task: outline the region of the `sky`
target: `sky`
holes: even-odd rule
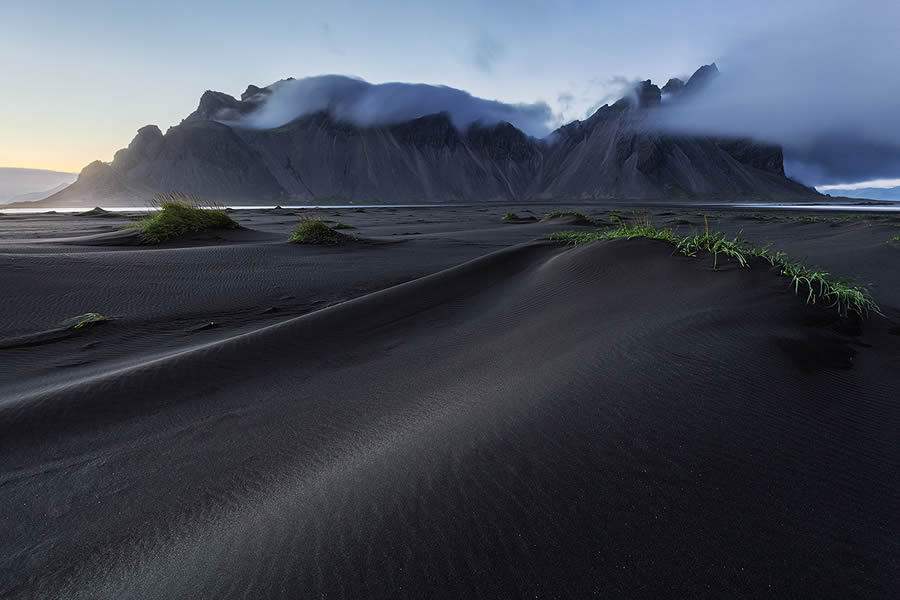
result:
[[[715,61],[723,72],[739,77],[747,71],[747,62],[761,47],[770,48],[754,68],[780,60],[777,52],[794,52],[795,30],[810,41],[800,56],[805,85],[819,77],[816,55],[830,47],[829,36],[844,36],[852,48],[871,23],[897,14],[888,0],[813,0],[737,2],[718,0],[545,1],[541,0],[428,2],[337,0],[316,3],[293,0],[122,2],[118,0],[0,0],[0,80],[6,85],[0,103],[0,166],[77,171],[95,159],[109,161],[145,124],[158,124],[164,131],[194,110],[202,93],[209,88],[238,96],[249,84],[266,85],[284,78],[336,74],[361,78],[371,83],[404,82],[452,86],[481,99],[546,107],[547,128],[585,117],[599,106],[622,95],[630,82],[649,78],[662,85],[669,77],[690,75],[698,66]],[[797,167],[819,183],[846,183],[840,177],[898,178],[900,174],[856,169],[845,175],[828,166],[840,158],[812,156],[808,147]],[[730,131],[728,115],[713,123],[691,116],[692,128]],[[869,39],[863,46],[868,55],[885,49]],[[760,114],[751,114],[739,132],[753,127]],[[847,29],[848,12],[860,17]],[[879,82],[863,81],[864,94]],[[876,130],[864,134],[882,144]],[[756,112],[772,114],[772,105]],[[822,66],[826,79],[834,75]]]

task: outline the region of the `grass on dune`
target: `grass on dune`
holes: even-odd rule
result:
[[[107,217],[105,218],[114,217],[121,217],[122,215],[102,209],[101,207],[94,207],[93,209],[76,214],[81,217]]]
[[[87,328],[108,321],[109,319],[99,313],[93,312],[76,316],[69,319],[64,322],[64,326],[68,328],[77,330]]]
[[[235,229],[241,226],[217,206],[208,204],[186,194],[174,192],[156,196],[150,204],[157,209],[133,225],[141,230],[140,239],[143,244],[157,244],[184,234],[217,229]]]
[[[300,217],[288,240],[293,243],[315,245],[340,245],[353,238],[350,237],[335,230],[350,227],[339,223],[334,227],[330,227],[323,219],[309,216]]]
[[[587,221],[594,222],[591,218],[585,214],[579,211],[573,210],[566,210],[562,211],[553,211],[545,214],[545,218],[555,218],[569,216],[577,217],[583,219]]]
[[[514,212],[508,211],[510,212],[506,212],[502,218],[505,221],[515,221],[522,222],[537,221],[536,217],[532,215],[521,216]],[[524,212],[532,212],[527,210]]]
[[[777,269],[780,275],[787,277],[796,295],[805,294],[807,303],[824,303],[836,309],[842,317],[852,312],[864,318],[871,312],[880,313],[879,308],[864,287],[854,285],[846,281],[834,278],[827,272],[808,267],[803,262],[790,260],[784,253],[770,251],[769,247],[758,247],[747,244],[738,237],[729,239],[723,232],[711,232],[707,229],[705,233],[681,237],[675,234],[671,229],[655,227],[647,221],[633,224],[624,224],[614,230],[603,232],[587,232],[565,231],[551,234],[551,239],[577,245],[596,240],[643,238],[663,240],[675,246],[677,251],[688,257],[695,257],[701,252],[713,253],[715,269],[720,255],[736,262],[742,267],[750,267],[752,259],[764,260]]]

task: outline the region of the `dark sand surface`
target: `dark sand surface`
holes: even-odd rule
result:
[[[900,246],[886,241],[900,232],[897,218],[750,210],[707,210],[710,227],[744,235],[870,285],[886,316],[869,319],[859,336],[836,330],[832,312],[805,304],[770,270],[682,257],[661,241],[615,240],[573,248],[542,242],[548,233],[574,227],[557,221],[503,223],[506,210],[542,218],[547,206],[321,210],[365,240],[335,249],[285,244],[298,210],[234,211],[245,230],[200,235],[152,248],[134,246],[132,232],[118,233],[130,217],[0,216],[0,598],[183,598],[830,597],[893,598],[900,584]],[[704,228],[698,209],[651,209],[653,223]],[[115,319],[77,333],[60,327],[63,320],[93,311]],[[581,207],[595,219],[630,210]]]

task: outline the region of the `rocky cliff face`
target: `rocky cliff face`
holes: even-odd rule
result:
[[[701,197],[741,198],[745,197],[780,198],[816,193],[784,177],[782,150],[748,140],[666,136],[653,131],[648,118],[664,102],[673,102],[697,92],[718,72],[714,64],[700,68],[686,84],[673,78],[661,89],[648,80],[638,85],[630,95],[612,105],[602,107],[589,119],[562,127],[543,140],[532,139],[508,123],[472,126],[463,133],[453,126],[448,114],[436,114],[389,126],[360,127],[335,120],[325,113],[310,114],[275,129],[247,129],[233,123],[257,109],[272,94],[270,89],[250,85],[239,100],[219,92],[205,92],[196,111],[164,134],[155,126],[142,127],[128,148],[119,151],[110,165],[96,162],[86,167],[75,184],[43,202],[57,206],[106,203],[140,204],[155,193],[176,190],[231,203],[345,201],[399,203],[560,198],[687,199]]]

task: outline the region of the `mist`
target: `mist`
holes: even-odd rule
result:
[[[787,174],[809,185],[838,184],[872,179],[900,177],[900,83],[895,66],[900,54],[900,37],[896,33],[900,17],[900,3],[879,0],[812,9],[802,20],[793,21],[733,47],[716,59],[722,73],[701,93],[666,107],[659,114],[659,127],[675,133],[746,136],[783,145]]]
[[[453,125],[463,131],[476,122],[489,125],[507,121],[530,136],[542,137],[548,134],[554,121],[553,111],[545,102],[511,104],[474,97],[467,92],[452,87],[405,83],[372,84],[363,80],[339,75],[324,75],[298,79],[283,80],[268,87],[273,91],[260,108],[229,124],[248,128],[267,129],[283,125],[303,116],[326,110],[332,118],[360,126],[389,125],[441,112],[448,113]]]

